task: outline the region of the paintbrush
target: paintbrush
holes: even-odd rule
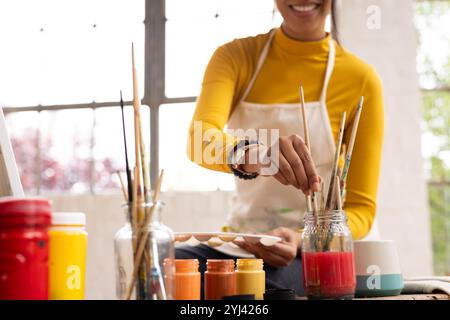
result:
[[[325,210],[331,210],[333,209],[334,187],[338,169],[338,165],[343,136],[345,124],[346,116],[346,112],[344,112],[341,119],[337,142],[337,147],[335,153],[331,175],[329,187],[326,202]]]
[[[127,191],[125,187],[124,181],[123,180],[122,175],[120,171],[116,171],[116,173],[119,179],[121,185],[121,189],[123,193],[124,199],[127,203],[129,198],[127,192]]]
[[[348,150],[345,159],[344,167],[343,167],[341,176],[340,183],[342,187],[341,193],[341,197],[344,198],[344,193],[346,181],[348,174],[348,172],[350,165],[353,149],[356,138],[357,131],[362,110],[363,102],[364,102],[364,98],[365,97],[361,96],[356,111],[351,134],[348,146]]]
[[[132,196],[133,194],[132,190],[131,171],[129,166],[128,153],[127,144],[126,133],[124,111],[124,104],[122,96],[122,91],[120,91],[120,103],[122,118],[123,135],[124,141],[125,154],[126,170],[127,182],[128,198],[128,202],[132,202],[133,200]]]
[[[140,236],[138,240],[138,247],[135,254],[134,263],[131,281],[127,288],[126,299],[127,300],[131,299],[132,289],[137,278],[139,270],[139,265],[141,264],[143,253],[147,243],[148,235],[149,237],[149,232],[142,232],[145,226],[149,222],[157,203],[159,195],[163,177],[164,171],[162,170],[157,183],[153,198],[153,204],[150,210],[150,214],[146,216],[146,220],[140,227],[141,231],[139,233]]]
[[[335,181],[336,193],[336,197],[337,209],[341,211],[343,209],[341,195],[340,184],[340,180],[338,176],[337,175]]]
[[[142,170],[141,163],[141,155],[140,150],[141,146],[140,137],[140,118],[139,99],[137,75],[135,64],[134,48],[134,44],[132,43],[131,53],[132,63],[133,98],[134,122],[135,152],[135,176],[134,176],[136,188],[136,197],[133,197],[133,211],[136,221],[134,225],[133,232],[134,237],[137,238],[140,226],[145,216],[144,208],[141,206],[142,202],[141,175]],[[137,266],[139,273],[139,280],[137,285],[138,289],[137,294],[137,298],[143,299],[146,295],[145,290],[146,276],[143,264]],[[137,246],[134,247],[136,250]]]
[[[302,86],[300,86],[300,90],[301,114],[303,125],[304,131],[304,135],[305,143],[309,152],[311,151],[310,146],[310,140],[308,124],[306,114],[305,106],[304,91]],[[308,213],[309,212],[313,211],[312,204],[311,196],[307,194],[306,199],[306,203]]]

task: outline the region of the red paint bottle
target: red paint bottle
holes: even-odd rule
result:
[[[0,200],[0,300],[48,300],[48,228],[51,223],[51,206],[48,200],[36,198],[5,198]]]

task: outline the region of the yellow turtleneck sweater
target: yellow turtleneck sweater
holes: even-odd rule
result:
[[[363,238],[369,231],[375,215],[376,207],[376,198],[380,168],[384,121],[382,90],[381,81],[373,68],[340,46],[336,44],[335,66],[327,89],[326,102],[331,127],[336,140],[342,113],[346,110],[347,114],[344,142],[348,143],[357,104],[360,96],[364,96],[364,105],[360,120],[347,181],[347,191],[345,209],[347,213],[350,228],[355,239]],[[276,32],[267,57],[246,101],[260,104],[283,103],[299,103],[298,87],[300,83],[304,86],[306,102],[319,101],[328,57],[329,35],[321,41],[303,42],[291,39],[279,28]],[[194,133],[194,121],[202,121],[202,131],[213,129],[222,136],[230,139],[223,130],[234,107],[244,92],[255,70],[259,55],[269,36],[269,33],[242,39],[237,39],[218,48],[210,60],[205,73],[201,93],[198,99],[189,134],[188,155],[194,161],[193,147],[191,143]],[[206,164],[200,160],[195,162],[206,168],[219,171],[230,172],[225,160],[229,150],[224,148],[221,155],[223,164]]]

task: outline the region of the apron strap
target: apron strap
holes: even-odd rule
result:
[[[260,71],[269,51],[272,40],[275,34],[275,29],[272,29],[269,34],[269,37],[265,44],[263,49],[258,60],[256,68],[248,85],[241,99],[240,100],[241,102],[245,100],[247,97]]]
[[[320,98],[320,102],[324,103],[326,100],[326,95],[329,82],[332,73],[334,68],[335,58],[335,47],[332,36],[331,38],[330,36],[329,47],[329,52],[327,66],[324,81]]]
[[[271,43],[275,34],[275,29],[272,29],[270,32],[268,40],[267,40],[258,60],[256,68],[249,83],[246,88],[243,95],[240,100],[241,102],[245,100],[253,86],[265,60],[269,51]],[[329,47],[329,52],[326,70],[324,81],[320,98],[320,102],[325,102],[327,90],[330,78],[334,68],[335,58],[335,48],[334,43],[332,38],[330,36]]]

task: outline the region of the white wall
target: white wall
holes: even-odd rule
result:
[[[404,273],[410,276],[432,274],[432,258],[429,216],[423,166],[421,155],[421,131],[420,127],[421,113],[420,93],[416,71],[416,58],[417,36],[413,22],[413,0],[342,0],[340,4],[340,29],[344,46],[374,66],[380,75],[384,86],[385,108],[385,136],[377,211],[381,236],[385,239],[392,239],[396,240]],[[380,29],[368,29],[367,20],[374,9],[381,13]]]
[[[420,100],[415,67],[415,60],[417,40],[413,23],[413,14],[411,0],[346,0],[341,3],[342,14],[340,26],[343,45],[376,67],[383,81],[385,93],[386,125],[382,172],[379,191],[378,219],[382,238],[396,240],[404,273],[409,276],[432,274],[432,268],[429,217],[420,148]],[[53,197],[55,210],[74,210],[87,212],[89,238],[87,282],[87,299],[115,299],[114,284],[113,236],[125,220],[120,208],[122,200],[121,196],[99,196],[63,196]],[[167,204],[163,212],[163,220],[176,231],[201,230],[218,230],[225,219],[228,211],[231,194],[226,192],[209,192],[207,193],[167,193],[162,196]],[[370,30],[366,28],[367,11],[368,5],[378,5],[381,10],[381,30]]]

